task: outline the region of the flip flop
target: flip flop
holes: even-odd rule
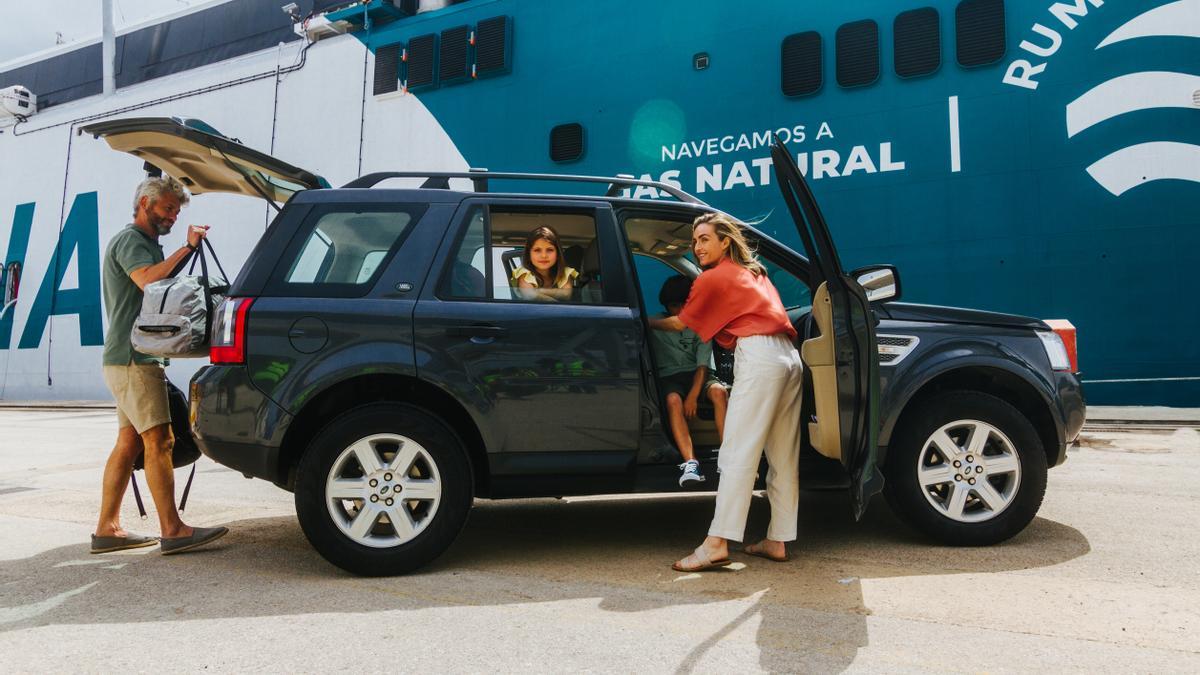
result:
[[[713,569],[723,568],[733,563],[728,557],[717,560],[710,559],[702,546],[696,549],[689,557],[694,557],[700,564],[694,567],[686,567],[680,563],[686,563],[687,557],[674,563],[671,568],[677,571],[690,573],[703,571]]]
[[[762,542],[758,542],[744,547],[743,552],[750,555],[763,558],[775,562],[789,562],[790,556],[786,553],[781,557],[774,556],[767,552],[762,546]]]
[[[97,554],[151,546],[159,542],[157,537],[129,534],[125,536],[98,536],[94,534],[91,537],[91,546],[90,553]]]

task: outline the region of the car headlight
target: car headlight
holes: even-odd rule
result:
[[[1037,331],[1036,333],[1042,343],[1050,362],[1052,369],[1058,371],[1067,371],[1071,370],[1071,365],[1067,350],[1061,338],[1057,333],[1050,331]]]

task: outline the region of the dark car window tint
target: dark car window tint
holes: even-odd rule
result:
[[[810,288],[801,279],[764,256],[759,256],[759,260],[767,270],[768,277],[779,293],[784,306],[789,309],[812,305]]]
[[[442,285],[441,295],[448,298],[469,299],[483,299],[487,297],[487,267],[485,255],[486,230],[485,211],[482,207],[476,207],[471,213],[461,241]]]
[[[317,296],[352,297],[364,295],[376,281],[390,256],[397,248],[423,209],[364,207],[349,205],[332,205],[315,210],[300,229],[292,243],[284,253],[276,272],[272,291],[285,296]]]

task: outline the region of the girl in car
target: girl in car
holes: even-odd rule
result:
[[[548,226],[541,226],[531,232],[526,241],[522,256],[522,266],[513,271],[511,282],[522,298],[537,300],[570,300],[576,279],[580,275],[576,270],[566,265],[562,257],[558,236],[555,230]]]
[[[720,476],[715,513],[706,540],[689,555],[672,565],[676,571],[693,572],[730,565],[728,541],[742,541],[759,462],[765,446],[768,465],[766,489],[772,513],[765,539],[744,548],[744,552],[782,563],[787,560],[786,542],[797,539],[798,471],[802,362],[793,342],[798,336],[771,281],[746,240],[738,223],[725,214],[711,213],[698,217],[693,224],[693,252],[704,271],[696,278],[683,309],[675,316],[649,320],[652,329],[675,331],[691,329],[704,341],[715,339],[723,348],[735,350],[734,380],[718,462]]]

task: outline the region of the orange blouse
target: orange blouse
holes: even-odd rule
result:
[[[777,290],[765,275],[758,276],[725,256],[718,264],[704,271],[694,281],[688,298],[678,317],[686,326],[695,331],[704,342],[715,338],[720,347],[732,349],[738,337],[785,334],[794,340],[798,334],[789,319]]]

